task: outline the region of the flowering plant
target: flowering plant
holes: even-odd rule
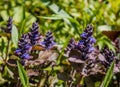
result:
[[[11,0],[2,0],[0,4],[0,87],[100,87],[114,87],[112,86],[118,87],[120,84],[120,39],[119,37],[120,33],[119,29],[118,29],[120,25],[119,20],[119,4],[120,4],[119,0],[112,1],[112,0],[98,0],[93,1],[85,0],[68,0],[70,1],[64,0],[55,1],[45,0],[22,0],[24,1],[16,0],[17,1]],[[57,6],[60,5],[64,10]],[[46,15],[54,14],[50,16],[46,16]]]

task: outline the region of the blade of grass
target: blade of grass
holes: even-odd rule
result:
[[[47,16],[49,17],[43,16],[37,16],[41,18],[47,19],[58,20],[63,18],[58,15],[53,15],[55,16]]]
[[[57,64],[60,64],[62,55],[63,55],[65,47],[67,46],[69,41],[71,37],[70,34],[67,39],[66,40],[66,41],[63,46],[62,50],[59,57],[58,56]]]
[[[29,87],[29,82],[26,71],[25,70],[21,64],[17,61],[18,70],[20,79],[23,86],[24,87]]]
[[[80,31],[80,25],[77,21],[77,20],[74,19],[66,12],[54,3],[52,3],[48,0],[42,0],[42,2],[52,10],[55,14],[60,15],[60,17],[62,17],[65,22],[69,25],[75,30],[79,33],[78,34],[82,33]]]
[[[25,18],[25,0],[23,0],[22,6],[23,8],[23,21]]]
[[[114,65],[114,61],[113,61],[107,72],[107,73],[100,87],[108,87],[109,84],[112,78],[113,74]]]
[[[26,23],[26,19],[25,19],[21,22],[22,24],[20,30],[19,38],[23,33],[25,28]]]

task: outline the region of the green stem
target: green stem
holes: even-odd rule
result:
[[[23,0],[22,7],[23,5],[23,21],[25,18],[25,0]]]
[[[8,41],[6,51],[6,56],[4,61],[6,65],[8,55],[9,53],[9,49],[10,45],[9,47],[10,43],[10,40],[8,38]]]

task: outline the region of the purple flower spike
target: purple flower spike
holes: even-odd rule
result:
[[[41,38],[41,36],[38,30],[39,30],[39,27],[37,22],[34,22],[32,25],[31,29],[30,27],[30,32],[28,33],[30,40],[30,41],[32,45],[36,45],[38,42],[39,44],[39,42]]]
[[[51,30],[50,32],[49,30],[46,34],[46,36],[43,42],[41,42],[41,46],[42,44],[46,49],[50,49],[57,43],[54,42],[54,38],[53,38]]]
[[[95,38],[94,39],[92,35],[93,31],[93,27],[90,25],[88,25],[84,31],[80,36],[81,36],[81,40],[77,43],[75,43],[74,39],[71,39],[65,51],[65,52],[67,55],[67,57],[70,57],[70,61],[72,58],[73,60],[71,61],[74,62],[76,61],[72,61],[75,60],[78,62],[79,61],[84,61],[88,59],[89,57],[90,59],[90,55],[95,49],[93,46],[96,41]]]
[[[85,32],[84,33],[80,35],[82,39],[86,39],[88,34]]]
[[[75,48],[76,45],[74,40],[75,39],[71,38],[67,47],[65,50],[65,52],[68,56],[68,54],[71,50]]]
[[[106,60],[107,61],[102,61],[106,67],[109,67],[111,63],[115,58],[115,55],[113,51],[108,49],[109,48],[105,47],[102,52],[102,53],[104,56]]]
[[[23,34],[18,43],[18,47],[15,51],[15,54],[21,58],[24,59],[29,59],[30,57],[29,53],[32,47],[30,43],[30,40],[28,34]]]
[[[7,27],[5,31],[7,33],[11,33],[12,27],[12,23],[13,21],[11,17],[10,16],[7,22]]]
[[[92,36],[93,31],[93,27],[91,25],[87,25],[87,26],[84,32],[88,33],[89,36]]]
[[[82,53],[82,60],[88,59],[89,54],[93,52],[94,51],[94,47],[93,46],[96,41],[95,38],[92,37],[93,29],[93,27],[91,25],[87,25],[87,26],[83,33],[80,35],[82,40],[79,41],[77,46],[77,50],[78,48]]]

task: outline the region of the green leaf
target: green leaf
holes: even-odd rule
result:
[[[22,6],[18,6],[14,8],[14,12],[13,19],[14,21],[19,23],[23,20],[24,16],[24,15],[23,11],[24,13],[23,8]]]
[[[13,80],[14,76],[14,75],[12,71],[6,66],[5,67],[3,76],[4,76],[8,77],[6,78],[11,77]]]
[[[110,49],[115,53],[116,51],[114,46],[110,43],[108,42],[110,41],[105,41],[105,43],[108,47]]]
[[[52,3],[48,0],[44,0],[46,1],[42,0],[42,2],[52,10],[55,14],[59,15],[60,18],[63,18],[64,21],[76,31],[77,31],[79,35],[80,33],[80,25],[77,20],[73,19],[72,16],[71,16],[65,11],[58,6],[54,3]]]
[[[100,87],[108,87],[109,84],[112,78],[113,74],[114,65],[114,61],[113,61],[107,72],[105,77]]]
[[[29,87],[29,82],[26,71],[25,70],[21,64],[17,61],[18,70],[20,79],[22,83],[23,87]]]
[[[16,48],[17,48],[18,44],[18,31],[15,25],[13,25],[12,28],[11,36],[12,40],[13,43]]]
[[[98,45],[100,50],[102,50],[103,45],[104,45],[102,40],[98,40],[100,41],[97,41],[97,45]]]
[[[22,22],[20,30],[20,35],[18,36],[21,36],[22,35],[26,25],[26,21],[25,18]]]
[[[43,3],[51,9],[54,13],[58,15],[58,14],[62,16],[61,17],[63,16],[64,17],[70,18],[71,16],[68,14],[62,9],[54,3],[52,3],[48,0],[42,0]]]
[[[25,17],[26,22],[26,26],[27,28],[32,26],[31,25],[31,24],[36,21],[36,17],[30,13],[28,12],[26,12],[26,19]],[[24,29],[24,31],[25,31],[25,30]]]
[[[47,16],[49,17],[43,16],[38,16],[38,17],[46,19],[50,19],[55,20],[63,19],[64,18],[58,15],[54,15],[52,16]]]
[[[101,31],[108,31],[112,30],[111,26],[105,25],[100,25],[102,26],[98,26],[98,30]]]
[[[7,21],[9,17],[9,16],[6,10],[2,10],[0,13],[0,16],[4,19],[2,20]]]

